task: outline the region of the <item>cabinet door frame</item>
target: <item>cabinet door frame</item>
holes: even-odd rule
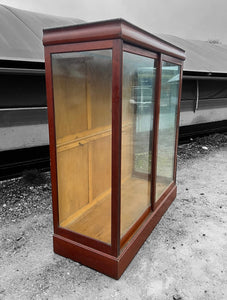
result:
[[[111,211],[112,215],[111,224],[111,245],[103,242],[83,235],[61,227],[59,225],[58,185],[57,172],[56,134],[55,129],[54,97],[53,92],[53,80],[51,54],[60,53],[79,52],[86,51],[105,50],[112,49],[112,155],[111,153],[112,161],[116,159],[115,154],[119,156],[118,149],[119,132],[118,131],[120,115],[118,118],[115,114],[120,114],[118,107],[119,103],[119,95],[121,79],[117,78],[119,75],[119,67],[122,63],[120,61],[116,61],[116,58],[121,57],[119,45],[120,40],[106,40],[100,41],[83,42],[68,44],[55,45],[45,46],[45,53],[46,81],[48,111],[49,127],[50,150],[51,172],[52,194],[53,218],[54,234],[71,240],[77,243],[90,247],[107,254],[117,256],[117,245],[116,230],[113,230],[117,219],[118,211],[117,201],[113,201],[117,193],[116,177],[113,181],[113,173],[116,174],[116,170],[120,166],[117,164],[112,170],[112,174]],[[116,80],[118,84],[116,86]],[[112,217],[116,217],[116,220]]]
[[[155,128],[154,157],[154,164],[152,176],[156,181],[157,175],[157,169],[158,147],[158,132],[159,128],[160,108],[161,87],[162,71],[162,63],[167,62],[175,64],[180,67],[180,73],[178,93],[177,115],[176,120],[176,128],[175,141],[174,154],[173,181],[165,190],[161,195],[159,199],[155,203],[156,191],[156,183],[153,183],[152,210],[155,211],[160,205],[176,184],[176,180],[177,158],[177,152],[179,132],[180,105],[181,99],[182,84],[183,72],[183,61],[181,60],[165,54],[160,54],[160,57],[157,78],[158,78],[159,86],[157,90],[157,97],[156,102],[155,113],[157,116],[155,124],[154,123]]]
[[[151,152],[152,150],[151,163],[151,175],[150,173],[148,177],[151,179],[150,189],[151,187],[150,207],[147,208],[144,212],[129,229],[126,233],[122,236],[120,244],[121,244],[121,250],[122,250],[129,240],[133,238],[134,233],[137,231],[140,226],[148,217],[151,214],[152,210],[152,191],[155,181],[153,177],[152,169],[153,165],[153,160],[156,158],[153,156],[154,142],[154,136],[155,138],[154,131],[154,123],[155,125],[157,121],[156,119],[157,117],[154,110],[153,117],[153,130],[150,134],[150,142],[152,143]],[[124,43],[123,48],[123,52],[127,52],[133,54],[143,57],[154,59],[156,67],[155,80],[155,87],[154,106],[153,108],[155,109],[157,93],[158,84],[157,71],[157,67],[159,64],[159,55],[156,53],[150,50],[143,49],[126,43]],[[134,170],[133,171],[137,178],[138,177],[140,178],[144,178],[144,174],[147,178],[147,174],[141,173]],[[135,132],[135,128],[133,128],[134,133],[133,134],[134,136]],[[122,67],[123,69],[123,65],[122,63]],[[133,156],[134,158],[134,154],[133,152]],[[121,212],[120,210],[120,214],[121,216]]]

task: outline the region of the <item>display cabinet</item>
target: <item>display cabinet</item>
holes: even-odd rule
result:
[[[185,58],[184,51],[121,19],[112,20],[44,30],[43,42],[45,47],[46,84],[48,108],[54,228],[54,252],[72,259],[115,278],[119,278],[176,196],[176,159],[179,119],[179,107],[182,77],[182,65]]]

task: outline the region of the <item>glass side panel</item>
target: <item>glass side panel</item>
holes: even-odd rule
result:
[[[111,165],[112,111],[112,50],[102,50],[100,51],[90,51],[52,54],[52,60],[54,103],[56,138],[57,168],[59,216],[59,226],[83,235],[111,244]]]
[[[178,104],[179,83],[180,75],[180,66],[167,62],[163,62],[162,67],[161,93],[160,104],[159,128],[158,131],[158,144],[157,167],[156,190],[156,202],[160,197],[161,195],[166,189],[173,181],[174,169],[175,143],[176,135],[176,124]]]
[[[122,148],[121,171],[121,237],[124,237],[128,231],[151,205],[151,169],[153,116],[153,112],[155,92],[155,79],[156,73],[155,60],[153,59],[125,52],[123,53],[123,86],[122,109]]]

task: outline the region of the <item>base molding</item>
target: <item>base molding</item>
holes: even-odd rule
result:
[[[60,255],[71,259],[96,270],[106,275],[116,279],[119,279],[138,251],[145,241],[157,224],[176,196],[176,186],[175,184],[163,200],[156,208],[154,212],[152,212],[142,224],[134,235],[122,250],[119,256],[115,257],[95,249],[76,242],[62,236],[58,234],[54,234],[53,238],[54,252]]]

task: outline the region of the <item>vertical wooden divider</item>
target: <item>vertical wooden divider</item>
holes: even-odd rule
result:
[[[85,76],[86,80],[86,90],[87,106],[87,128],[88,130],[92,128],[92,120],[91,103],[90,86],[90,74],[89,72],[87,62],[86,65],[86,72]]]
[[[92,101],[90,93],[90,74],[89,72],[87,62],[86,64],[86,72],[85,76],[86,80],[86,91],[87,109],[87,128],[88,130],[92,128],[92,122],[91,101]],[[91,143],[88,143],[88,190],[89,188],[88,193],[89,203],[91,203],[93,199],[93,189],[92,170],[92,147]]]
[[[48,115],[49,137],[50,164],[51,170],[51,176],[52,196],[53,218],[54,232],[57,232],[59,224],[58,198],[58,191],[57,168],[57,163],[56,144],[55,121],[55,115],[53,97],[53,84],[52,79],[53,81],[52,69],[51,52],[50,47],[45,47],[45,66],[46,74],[45,72],[46,86],[47,99]]]
[[[121,207],[120,203],[121,191],[121,135],[122,113],[122,69],[123,43],[121,39],[116,39],[113,43],[112,71],[112,195],[111,199],[112,203],[111,216],[111,240],[113,255],[117,257],[120,252],[120,211]]]
[[[154,206],[156,197],[156,186],[157,166],[157,162],[158,142],[158,138],[159,120],[160,106],[161,86],[161,82],[162,62],[162,56],[160,53],[157,60],[156,78],[155,89],[155,103],[154,110],[153,129],[153,133],[152,146],[153,144],[152,151],[152,163],[151,184],[151,207],[152,211],[154,210]]]
[[[89,203],[91,203],[93,199],[93,188],[92,171],[92,148],[91,143],[88,143],[88,173],[89,171],[88,177],[89,175],[88,182],[88,187]]]
[[[180,111],[181,97],[182,87],[183,69],[183,64],[182,61],[180,66],[181,68],[180,76],[179,87],[178,104],[177,114],[176,127],[176,132],[175,145],[174,162],[174,166],[173,170],[174,174],[173,175],[174,181],[176,184],[176,178],[177,160],[177,151],[178,143],[179,133],[179,129]]]

